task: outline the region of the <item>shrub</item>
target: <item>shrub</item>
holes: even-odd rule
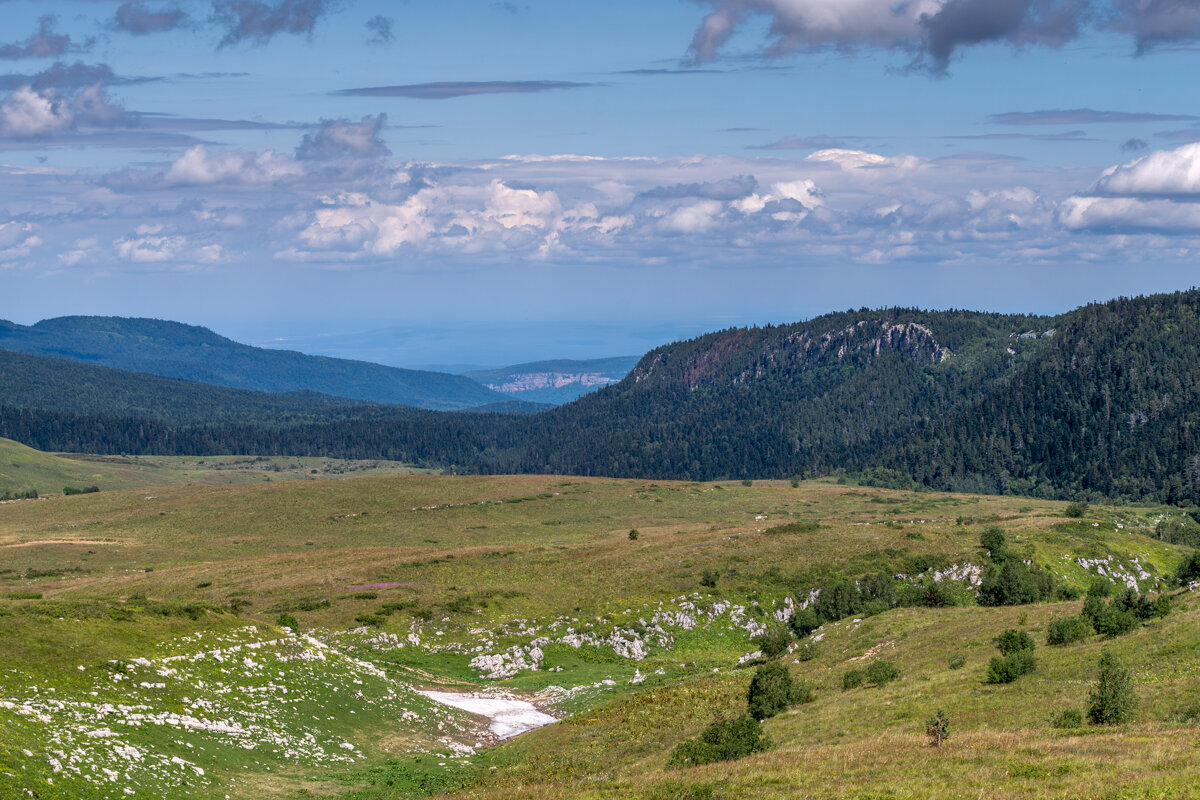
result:
[[[1082,726],[1082,714],[1078,709],[1070,708],[1066,708],[1051,716],[1050,723],[1052,727],[1062,729],[1074,729]]]
[[[277,618],[276,622],[277,626],[291,629],[294,632],[299,630],[299,624],[297,619],[294,615],[285,612],[280,614]]]
[[[796,655],[799,661],[803,662],[807,662],[816,658],[819,653],[819,646],[817,642],[808,641],[799,645],[796,651]]]
[[[1079,616],[1056,620],[1050,624],[1047,631],[1047,644],[1059,646],[1081,641],[1091,634],[1091,627],[1086,619]]]
[[[803,680],[794,679],[786,666],[777,661],[765,664],[757,668],[748,689],[748,712],[755,720],[763,720],[786,710],[789,706],[811,701],[811,690]]]
[[[900,673],[898,669],[892,662],[884,660],[876,660],[867,666],[865,673],[865,679],[877,687],[881,687],[892,681],[899,677]]]
[[[771,746],[769,740],[763,736],[759,722],[747,714],[740,717],[717,721],[704,730],[699,737],[682,742],[673,750],[668,762],[669,766],[691,766],[735,759],[766,750]]]
[[[949,738],[949,716],[942,710],[940,709],[926,721],[926,732],[929,737],[931,746],[938,747]]]
[[[844,673],[842,685],[844,691],[851,690],[859,687],[865,682],[865,674],[862,669],[853,668]]]
[[[701,574],[700,583],[703,586],[711,588],[715,588],[718,582],[719,574],[715,569],[704,569]]]
[[[801,638],[808,635],[821,626],[822,621],[813,608],[808,608],[794,610],[788,620],[788,626],[797,638]]]
[[[997,564],[990,565],[984,572],[978,595],[979,605],[992,606],[1017,605],[1036,602],[1053,596],[1054,590],[1053,578],[1043,570],[1035,566],[1025,564],[1015,559],[1008,558]]]
[[[629,531],[628,535],[628,539],[632,541],[637,540],[639,536],[639,531],[635,528]]]
[[[232,612],[236,615],[240,615],[243,610],[252,605],[252,602],[243,598],[232,598],[229,602],[229,606]]]
[[[1036,669],[1036,663],[1030,650],[1019,650],[1005,656],[994,656],[989,660],[987,672],[986,682],[990,684],[1005,684],[1013,682],[1022,676]]]
[[[379,614],[367,613],[363,613],[356,616],[354,620],[362,626],[371,627],[382,627],[386,621],[386,617]]]
[[[93,493],[97,493],[100,491],[99,486],[90,486],[81,488],[75,487],[63,487],[63,493],[66,496]]]
[[[1089,594],[1086,598],[1080,614],[1081,618],[1094,627],[1100,616],[1105,613],[1107,606],[1102,598],[1095,595]]]
[[[1197,550],[1188,558],[1181,563],[1174,576],[1176,583],[1186,585],[1195,582],[1200,581],[1200,550]]]
[[[762,652],[764,656],[770,659],[777,658],[785,653],[791,640],[790,634],[787,628],[781,625],[776,625],[768,628],[766,632],[755,638],[754,641]]]
[[[1068,584],[1061,584],[1056,587],[1055,596],[1055,600],[1066,601],[1072,601],[1077,600],[1080,596],[1080,591],[1075,587]]]
[[[963,668],[967,662],[967,657],[965,653],[958,652],[950,655],[947,660],[948,665],[950,669],[955,670]]]
[[[1065,517],[1072,518],[1079,518],[1083,517],[1087,510],[1087,503],[1071,503],[1066,506],[1063,513]]]
[[[1140,627],[1141,621],[1134,612],[1117,607],[1114,603],[1108,605],[1102,613],[1094,620],[1093,625],[1096,632],[1110,638],[1126,634]]]
[[[1089,695],[1088,718],[1093,725],[1112,725],[1125,723],[1132,719],[1136,708],[1136,699],[1130,672],[1121,665],[1110,651],[1106,650],[1101,654],[1097,679]]]
[[[982,531],[980,539],[981,546],[986,549],[993,560],[998,560],[1004,557],[1005,553],[1006,538],[1004,532],[999,526],[989,525]]]
[[[1032,651],[1035,645],[1031,637],[1026,632],[1013,629],[1007,629],[994,642],[1002,654],[1006,656],[1019,651]]]
[[[1112,583],[1105,578],[1099,577],[1095,577],[1090,581],[1087,593],[1087,597],[1108,597],[1112,595],[1113,587]]]

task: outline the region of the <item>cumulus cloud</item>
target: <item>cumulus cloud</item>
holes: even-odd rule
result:
[[[36,235],[37,226],[29,222],[9,221],[0,224],[0,262],[14,261],[29,256],[35,248],[40,247],[43,243],[42,239]]]
[[[1058,48],[1077,37],[1088,8],[1088,0],[947,0],[935,13],[922,14],[918,19],[920,30],[920,46],[925,65],[935,72],[944,72],[956,50],[962,47],[992,42],[1004,42],[1016,46],[1036,44]]]
[[[269,184],[304,175],[304,168],[292,159],[269,150],[259,154],[241,151],[228,151],[210,152],[206,146],[198,145],[191,148],[162,173],[161,180],[164,185],[171,186],[188,185],[192,186],[209,185],[220,183],[241,184]]]
[[[81,50],[90,48],[93,42],[89,40],[82,46],[73,46],[71,38],[68,34],[59,34],[54,31],[57,20],[56,15],[51,14],[40,17],[38,30],[27,39],[23,41],[0,46],[0,58],[5,59],[50,58],[59,56],[71,50]]]
[[[117,9],[110,25],[113,29],[139,36],[171,31],[190,23],[189,15],[180,8],[172,6],[155,9],[140,1],[134,2],[124,2]]]
[[[1156,151],[1130,162],[1108,168],[1087,192],[1064,200],[1060,216],[1065,228],[1078,231],[1127,232],[1156,231],[1166,233],[1200,232],[1200,141],[1167,151]]]
[[[328,13],[334,4],[333,0],[280,0],[274,4],[261,0],[213,0],[213,21],[226,30],[219,46],[224,47],[248,41],[258,44],[265,44],[279,34],[310,35],[320,19]]]
[[[127,115],[123,107],[112,102],[108,97],[102,84],[95,84],[85,89],[76,96],[72,104],[78,118],[88,123],[101,127],[114,127],[128,123]]]
[[[1075,197],[1064,200],[1060,217],[1063,224],[1068,230],[1107,233],[1138,233],[1153,232],[1169,234],[1193,233],[1200,232],[1200,203],[1183,203],[1160,199],[1147,200],[1139,198],[1117,197]]]
[[[21,139],[40,138],[71,128],[74,123],[74,115],[67,101],[50,90],[39,91],[27,86],[17,89],[0,104],[0,135]]]
[[[1200,143],[1191,143],[1169,151],[1156,151],[1127,164],[1112,167],[1105,171],[1094,187],[1095,194],[1145,196],[1187,196],[1200,198]]]
[[[305,160],[324,160],[340,158],[376,158],[390,155],[390,151],[380,137],[380,132],[386,123],[386,114],[381,114],[374,116],[364,116],[358,124],[345,119],[323,120],[316,131],[305,134],[296,152],[297,158]]]

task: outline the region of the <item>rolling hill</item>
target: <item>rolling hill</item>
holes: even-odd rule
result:
[[[0,349],[57,358],[221,386],[277,393],[309,391],[372,402],[438,409],[465,409],[513,399],[461,376],[388,367],[372,363],[309,355],[292,351],[257,348],[232,341],[205,328],[155,319],[75,316],[47,319],[28,327],[0,320]]]

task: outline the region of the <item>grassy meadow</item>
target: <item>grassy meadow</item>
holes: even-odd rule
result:
[[[692,768],[668,768],[669,750],[720,716],[740,713],[754,665],[752,637],[829,579],[885,572],[913,577],[986,562],[978,540],[985,525],[1001,525],[1013,552],[1083,589],[1101,568],[1150,592],[1185,553],[1153,538],[1154,526],[1170,509],[1094,505],[1078,518],[1065,517],[1066,503],[1020,498],[900,492],[824,482],[687,483],[535,476],[364,475],[335,481],[276,479],[230,485],[165,485],[0,504],[0,796],[73,797],[178,797],[385,798],[450,793],[467,797],[1200,797],[1200,605],[1195,593],[1181,592],[1172,614],[1118,638],[1047,648],[1044,631],[1052,620],[1080,613],[1081,600],[1006,607],[905,608],[824,625],[810,661],[787,655],[789,669],[814,689],[814,699],[763,723],[773,749],[737,761]],[[431,702],[413,688],[500,689],[531,699],[565,721],[496,745],[472,716]],[[1083,710],[1099,654],[1106,646],[1134,670],[1140,701],[1135,723],[1121,728],[1056,729],[1048,719],[1066,706]],[[995,636],[1007,627],[1028,630],[1036,642],[1037,671],[1007,686],[982,680]],[[892,660],[902,677],[883,687],[842,690],[842,674],[875,658]],[[939,749],[927,747],[923,721],[939,707],[951,716],[952,738]]]

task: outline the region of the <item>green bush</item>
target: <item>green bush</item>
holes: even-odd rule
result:
[[[1003,530],[999,526],[989,525],[981,532],[980,543],[983,548],[988,551],[990,557],[994,560],[998,560],[1002,558],[1006,555],[1006,538]]]
[[[1048,599],[1053,596],[1055,587],[1053,577],[1035,565],[1027,565],[1015,559],[1007,558],[1002,561],[988,566],[983,575],[978,595],[978,604],[988,606],[1000,606],[1026,604]]]
[[[1137,701],[1130,672],[1121,665],[1110,651],[1106,650],[1101,654],[1097,679],[1089,695],[1088,718],[1093,725],[1109,725],[1122,724],[1131,720],[1135,713]]]
[[[356,615],[355,620],[359,625],[369,627],[382,627],[386,621],[386,617],[380,614],[366,613]]]
[[[755,720],[763,720],[784,711],[790,706],[811,700],[811,690],[804,681],[793,678],[788,668],[777,660],[757,667],[748,690],[748,712]]]
[[[277,618],[276,622],[277,626],[288,628],[297,633],[299,629],[299,624],[297,619],[294,615],[285,612],[280,614]]]
[[[715,569],[705,569],[701,572],[700,581],[700,585],[710,588],[715,588],[718,582],[719,574]]]
[[[1022,676],[1036,670],[1036,663],[1030,650],[1020,650],[1004,656],[995,656],[990,659],[988,664],[986,682],[990,684],[1005,684],[1013,682]]]
[[[1087,503],[1070,503],[1065,507],[1063,514],[1065,517],[1072,518],[1079,518],[1083,517],[1087,510]]]
[[[821,626],[822,621],[813,608],[806,608],[793,611],[788,620],[788,626],[797,638],[801,638],[809,634]]]
[[[965,653],[958,652],[950,655],[947,660],[948,665],[950,669],[955,670],[963,668],[967,662],[967,657]]]
[[[842,687],[844,691],[851,690],[862,686],[865,680],[865,674],[862,669],[853,668],[846,671],[843,676]]]
[[[1066,708],[1051,716],[1050,723],[1052,727],[1062,729],[1074,729],[1082,727],[1083,718],[1081,713],[1078,709],[1070,708]]]
[[[1053,621],[1047,628],[1047,644],[1057,646],[1069,644],[1084,640],[1092,633],[1092,627],[1086,619],[1081,616],[1076,616]]]
[[[795,652],[799,661],[803,662],[807,662],[816,658],[819,653],[819,645],[817,642],[807,641],[799,645]]]
[[[90,486],[81,488],[75,487],[63,487],[63,493],[66,496],[93,493],[97,493],[100,491],[99,486]]]
[[[1113,591],[1113,585],[1108,579],[1101,577],[1094,577],[1090,582],[1086,593],[1088,597],[1108,597],[1112,595]]]
[[[1197,550],[1181,563],[1174,576],[1175,582],[1181,585],[1187,585],[1194,582],[1200,582],[1200,550]]]
[[[791,634],[784,625],[775,625],[768,628],[766,632],[756,637],[754,641],[766,658],[774,659],[786,653],[791,640]]]
[[[900,674],[899,670],[892,662],[884,660],[875,660],[868,665],[865,671],[865,679],[877,687],[881,687],[898,678]]]
[[[1110,638],[1126,634],[1138,628],[1141,623],[1140,618],[1132,611],[1118,607],[1114,604],[1109,604],[1105,609],[1093,622],[1093,626],[1096,632]]]
[[[770,741],[763,735],[758,721],[748,714],[740,717],[717,721],[704,730],[699,737],[682,742],[673,750],[668,762],[668,766],[691,766],[736,759],[769,749]]]
[[[1000,636],[996,638],[995,643],[1002,654],[1006,656],[1019,651],[1027,650],[1032,651],[1035,646],[1033,641],[1027,632],[1014,629],[1007,629]]]
[[[629,531],[628,535],[628,539],[632,541],[639,539],[639,531],[635,528]]]

